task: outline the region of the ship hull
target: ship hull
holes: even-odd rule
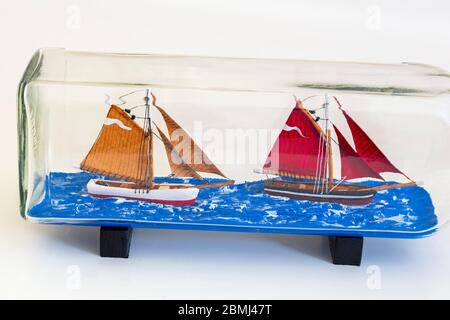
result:
[[[156,184],[153,189],[147,190],[143,189],[133,183],[112,181],[95,179],[91,179],[87,185],[88,194],[94,197],[101,198],[121,198],[131,200],[150,202],[178,206],[188,206],[194,204],[199,193],[199,189],[189,186],[177,184]]]
[[[268,181],[265,183],[264,190],[268,195],[286,197],[298,200],[335,203],[353,206],[360,206],[369,204],[373,201],[376,191],[365,186],[357,185],[341,185],[337,186],[330,192],[317,192],[314,187],[314,183],[303,183],[287,182],[276,180],[278,181]]]

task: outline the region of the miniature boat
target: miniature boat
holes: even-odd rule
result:
[[[154,188],[147,190],[143,189],[135,184],[127,182],[120,182],[95,179],[91,179],[87,185],[88,193],[92,196],[100,198],[117,197],[133,200],[144,201],[173,205],[191,205],[195,203],[199,191],[200,190],[191,185],[159,184],[160,185],[155,184]]]
[[[324,111],[324,119],[314,116],[317,110],[308,110],[304,108],[301,101],[296,98],[296,104],[277,139],[263,167],[262,173],[278,175],[281,179],[270,179],[265,182],[264,189],[269,195],[285,197],[302,200],[339,203],[347,205],[365,205],[370,203],[378,191],[408,186],[416,186],[415,182],[411,180],[392,164],[366,133],[361,128],[343,109],[336,97],[334,97],[348,124],[354,141],[356,150],[352,147],[340,131],[330,120],[328,96],[322,107]],[[386,182],[380,173],[389,172],[402,174],[410,182],[390,184],[386,183],[378,186],[372,187],[350,182],[347,180],[366,178],[372,178]],[[333,174],[332,139],[339,147],[341,163],[341,180],[335,181]],[[336,134],[337,142],[332,138],[331,126]],[[319,126],[319,121],[323,121],[323,127]]]
[[[81,170],[120,180],[111,180],[91,179],[87,185],[87,191],[91,196],[103,198],[114,197],[172,205],[191,205],[195,203],[200,189],[217,187],[234,184],[234,181],[229,180],[213,183],[206,183],[197,185],[185,184],[158,184],[154,182],[153,155],[153,141],[156,136],[164,145],[171,172],[171,177],[190,177],[202,180],[203,178],[198,172],[215,174],[225,178],[224,174],[218,169],[192,139],[161,106],[156,105],[156,97],[151,93],[153,100],[152,104],[161,114],[165,122],[170,138],[176,130],[176,139],[169,139],[164,133],[154,122],[151,115],[150,99],[147,91],[145,102],[145,115],[142,119],[144,123],[143,128],[134,120],[138,117],[131,115],[132,109],[122,109],[116,105],[111,106],[98,137],[80,166]],[[152,128],[156,127],[157,133]]]

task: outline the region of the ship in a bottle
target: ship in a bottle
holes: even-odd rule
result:
[[[189,135],[162,107],[158,105],[156,96],[147,89],[144,104],[124,109],[116,105],[111,105],[97,139],[80,165],[82,170],[113,179],[91,179],[87,185],[87,191],[91,196],[99,198],[122,198],[133,200],[180,206],[191,205],[195,203],[200,189],[220,187],[233,184],[207,156]],[[163,144],[167,155],[167,159],[171,172],[170,177],[194,178],[201,181],[195,185],[188,183],[156,183],[154,177],[154,152],[153,147],[155,140]],[[155,122],[152,116],[153,109],[160,113],[166,125],[168,136],[163,131]],[[198,172],[221,176],[227,180],[211,183],[207,182]],[[144,108],[144,117],[138,117],[132,113],[137,108]]]
[[[302,101],[296,98],[296,103],[271,150],[263,167],[262,173],[278,176],[265,182],[264,190],[267,194],[301,200],[337,203],[354,206],[370,204],[377,192],[387,189],[415,186],[415,182],[410,179],[391,162],[368,135],[343,108],[337,98],[333,97],[336,104],[343,115],[350,130],[355,147],[350,144],[335,124],[330,119],[330,103],[327,94],[321,107],[312,110],[305,107]],[[387,172],[396,173],[404,176],[405,182],[397,183],[388,183],[381,174]],[[340,177],[334,177],[333,151],[340,153]],[[360,180],[373,180],[381,182],[375,186],[366,185]]]

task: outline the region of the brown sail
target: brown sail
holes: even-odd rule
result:
[[[79,167],[83,170],[101,175],[129,181],[144,185],[152,185],[153,181],[152,146],[152,134],[145,134],[144,130],[124,111],[116,105],[111,105],[103,126],[96,141]]]
[[[166,124],[170,139],[171,144],[176,150],[185,163],[189,165],[194,171],[215,174],[227,178],[212,162],[182,127],[161,107],[156,104],[156,98],[152,93],[153,100],[153,104],[161,114]],[[181,141],[175,139],[175,135],[181,137]]]
[[[176,177],[191,177],[199,179],[203,179],[198,173],[187,164],[183,160],[179,154],[175,150],[173,145],[163,132],[157,127],[158,132],[161,139],[165,147],[170,168],[173,176]]]

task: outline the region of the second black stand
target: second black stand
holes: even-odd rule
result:
[[[100,256],[103,257],[124,258],[128,258],[132,235],[132,228],[124,227],[101,227],[100,232]]]
[[[340,265],[347,265],[360,266],[362,257],[363,245],[363,237],[334,236],[329,236],[329,240],[330,250],[332,258],[333,264]]]

